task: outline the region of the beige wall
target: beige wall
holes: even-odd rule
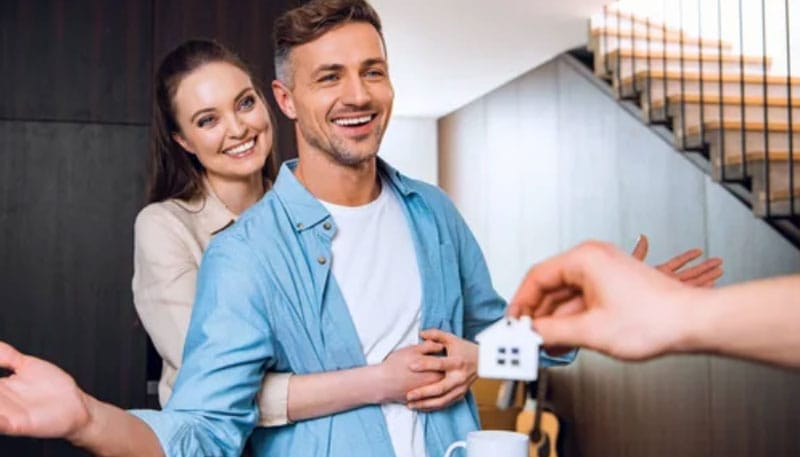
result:
[[[439,121],[439,181],[463,213],[484,250],[498,291],[510,297],[527,266],[590,237],[606,240],[629,250],[640,232],[651,236],[651,264],[694,246],[725,259],[725,283],[800,270],[800,253],[741,204],[598,88],[567,57],[559,58],[521,77]],[[706,356],[679,356],[642,364],[623,364],[584,350],[575,364],[558,372],[552,384],[552,392],[565,422],[566,456],[800,456],[800,375],[754,364]]]

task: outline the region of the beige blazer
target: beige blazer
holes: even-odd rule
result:
[[[139,316],[163,361],[163,370],[159,385],[159,400],[162,406],[168,401],[181,364],[184,342],[187,333],[195,292],[196,278],[202,255],[213,236],[227,227],[235,221],[236,216],[228,210],[206,182],[206,196],[189,202],[173,199],[148,205],[138,213],[135,224],[134,273],[132,284],[134,303]],[[264,379],[258,400],[261,415],[259,426],[276,426],[288,423],[287,412],[288,385],[290,374],[280,373],[269,373]]]

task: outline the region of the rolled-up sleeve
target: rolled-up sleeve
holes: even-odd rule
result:
[[[273,363],[273,342],[265,305],[269,292],[253,254],[241,240],[232,236],[220,236],[211,243],[204,256],[198,275],[197,294],[185,344],[183,363],[171,398],[162,412],[132,411],[152,428],[158,437],[167,456],[239,456],[244,443],[259,419],[256,397],[261,386],[264,373]]]

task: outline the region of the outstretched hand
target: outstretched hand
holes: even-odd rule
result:
[[[8,344],[0,342],[0,368],[13,372],[9,377],[0,378],[0,434],[27,436],[37,438],[68,438],[89,421],[89,413],[85,395],[78,387],[72,377],[56,366],[43,360],[22,354]]]
[[[722,266],[722,260],[719,258],[711,258],[691,267],[686,267],[687,264],[700,257],[704,252],[699,249],[691,249],[674,257],[666,262],[655,267],[658,270],[671,277],[689,285],[700,287],[709,287],[714,286],[715,281],[721,277],[723,273]],[[649,250],[649,241],[646,235],[641,235],[632,253],[633,257],[644,262]]]

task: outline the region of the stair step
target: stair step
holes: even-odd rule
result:
[[[630,40],[632,34],[634,40],[645,42],[649,39],[653,43],[663,43],[663,41],[674,44],[680,44],[713,48],[718,48],[721,44],[723,49],[732,49],[732,45],[722,40],[694,37],[679,32],[669,31],[665,33],[660,30],[651,31],[650,36],[645,32],[629,29],[620,29],[604,27],[592,28],[590,32],[591,36],[590,43],[601,43],[604,37],[608,37],[609,41],[615,39]],[[595,51],[596,47],[589,47],[590,51]]]
[[[603,12],[595,14],[590,18],[590,26],[591,30],[606,28],[606,29],[629,28],[646,32],[646,29],[663,31],[669,34],[689,36],[686,32],[682,31],[680,27],[665,24],[661,20],[638,15],[623,11],[607,9]]]
[[[789,150],[770,150],[768,157],[763,150],[751,151],[746,154],[748,173],[752,178],[752,197],[751,201],[754,213],[758,216],[765,216],[767,211],[767,195],[769,195],[770,205],[770,215],[777,216],[789,214],[790,205],[789,198],[791,186],[796,197],[795,208],[800,207],[800,148],[797,148],[791,159],[791,167]],[[741,156],[726,158],[726,167],[734,169],[741,164]],[[789,181],[790,172],[793,177],[793,183]],[[769,179],[769,192],[767,192],[767,179]],[[769,160],[769,166],[765,163]]]
[[[788,163],[790,159],[790,154],[788,149],[784,150],[770,150],[768,157],[763,150],[750,151],[746,153],[745,160],[750,164],[754,164],[768,160],[769,160],[771,164],[779,163]],[[735,155],[737,156],[726,157],[726,164],[735,165],[741,165],[742,161],[742,155]],[[799,144],[791,159],[796,164],[795,167],[800,163],[800,146]],[[800,185],[800,181],[796,184]]]
[[[784,76],[745,74],[741,76],[738,72],[723,73],[721,79],[718,73],[706,74],[701,78],[699,72],[685,72],[682,80],[679,72],[664,72],[660,70],[638,70],[636,76],[623,79],[621,85],[617,85],[617,81],[613,80],[618,96],[627,97],[639,95],[643,113],[643,118],[646,122],[667,121],[664,110],[652,109],[664,105],[666,97],[685,94],[699,97],[702,85],[704,97],[717,96],[721,91],[724,96],[741,97],[743,88],[745,97],[759,97],[763,100],[764,92],[764,83],[766,79],[767,99],[788,98],[788,81],[791,81],[792,92],[800,97],[800,78],[795,77],[790,80]],[[720,88],[720,78],[722,83]]]
[[[724,171],[725,179],[730,180],[743,179],[752,176],[753,168],[749,163],[742,163],[741,156],[762,151],[767,147],[772,151],[788,150],[790,146],[794,147],[796,152],[800,146],[800,125],[795,123],[790,131],[788,123],[778,122],[771,122],[766,125],[762,122],[741,122],[721,121],[717,120],[704,123],[705,133],[705,140],[708,146],[712,178],[718,181],[723,178],[723,159],[725,167]],[[701,143],[699,126],[695,125],[687,128],[686,143],[693,146]],[[676,134],[676,143],[680,146],[680,136]]]
[[[787,123],[783,122],[770,122],[766,124],[762,122],[752,122],[722,121],[716,120],[705,123],[706,130],[735,130],[739,131],[743,129],[749,132],[762,132],[766,131],[780,133],[785,133],[790,131],[790,127],[792,132],[800,133],[800,121],[791,126]],[[694,126],[686,130],[689,135],[698,134],[700,130],[699,126]]]
[[[769,196],[770,203],[769,206],[769,217],[796,215],[800,214],[800,188],[794,188],[794,212],[791,211],[790,193],[788,187],[785,189],[774,190],[770,189]],[[767,217],[767,194],[765,188],[757,188],[755,179],[754,182],[751,202],[754,214],[758,217]]]
[[[664,79],[678,81],[683,80],[689,82],[694,82],[701,81],[711,83],[718,83],[721,79],[723,83],[733,82],[739,83],[741,78],[746,83],[761,83],[766,79],[767,84],[786,84],[790,82],[794,85],[800,85],[800,77],[787,78],[786,76],[775,75],[751,74],[746,73],[742,75],[738,72],[723,72],[720,79],[719,72],[705,71],[702,73],[695,71],[685,71],[682,76],[680,71],[663,71],[659,68],[652,68],[649,72],[645,69],[638,70],[635,79],[637,83],[644,84],[648,78],[655,79]],[[623,80],[623,84],[630,84],[634,81],[634,77],[628,77]],[[710,71],[714,67],[709,67]]]
[[[717,70],[721,61],[724,70],[732,71],[739,70],[743,61],[746,72],[753,73],[763,72],[765,59],[761,56],[725,54],[721,55],[701,53],[697,51],[691,52],[686,51],[682,52],[647,51],[619,49],[608,53],[601,59],[595,61],[595,73],[599,76],[609,77],[613,74],[614,79],[630,77],[639,72],[648,68],[653,70],[681,72],[681,66],[684,72],[699,72],[702,66],[704,71],[710,69]],[[771,58],[767,56],[766,61],[768,71],[772,62]],[[608,69],[598,64],[601,60],[608,63]],[[615,73],[619,71],[619,76]]]
[[[727,105],[740,106],[743,104],[746,106],[788,107],[791,100],[787,97],[767,97],[766,99],[762,96],[747,96],[743,97],[736,95],[702,94],[702,98],[699,93],[693,93],[689,94],[677,94],[671,95],[666,99],[662,98],[651,102],[651,108],[662,108],[666,102],[671,105],[678,105],[683,102],[689,104],[699,104],[702,102],[707,105]],[[796,93],[797,97],[793,96],[791,102],[791,107],[800,107],[800,93]]]
[[[727,122],[737,123],[746,122],[764,122],[765,116],[769,122],[800,124],[800,98],[791,100],[792,107],[790,118],[789,105],[789,99],[785,97],[774,97],[768,98],[765,106],[763,97],[755,96],[751,97],[729,96],[720,97],[718,94],[704,95],[705,103],[700,103],[701,98],[699,94],[679,94],[654,101],[651,105],[650,117],[658,119],[671,119],[677,145],[682,146],[680,142],[684,129],[699,130],[701,120],[706,123],[723,119]],[[689,144],[688,147],[697,147],[701,144]]]
[[[644,56],[637,59],[636,65],[637,69],[647,68],[648,62],[651,67],[662,68],[661,60],[666,53],[667,56],[674,55],[678,61],[681,51],[687,56],[702,54],[706,58],[715,57],[721,55],[730,55],[730,48],[724,48],[686,44],[682,45],[678,42],[669,42],[665,44],[660,41],[632,40],[628,38],[610,38],[601,40],[593,45],[595,60],[595,71],[598,76],[603,76],[607,73],[605,60],[606,56],[612,52],[620,50],[626,55],[630,56],[635,52]],[[631,57],[623,57],[626,66],[631,68]],[[667,65],[667,68],[675,68],[680,69],[680,67]],[[649,62],[647,58],[648,52],[652,56]],[[710,66],[704,62],[704,69]],[[611,63],[607,69],[612,70]],[[630,74],[630,70],[623,73]]]

